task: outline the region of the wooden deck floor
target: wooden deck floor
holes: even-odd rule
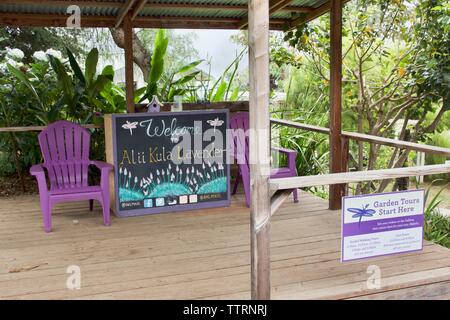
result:
[[[0,299],[61,299],[65,298],[102,299],[192,299],[229,298],[246,299],[250,297],[249,211],[244,207],[242,196],[234,197],[232,207],[189,212],[127,218],[113,218],[111,227],[102,227],[100,210],[97,205],[93,213],[88,213],[88,202],[67,204],[56,207],[54,215],[54,231],[48,235],[42,231],[38,196],[23,196],[15,199],[0,200]],[[294,204],[289,198],[273,219],[271,232],[272,284],[272,297],[286,299],[351,299],[450,298],[450,250],[428,243],[423,252],[385,257],[358,262],[340,263],[340,213],[327,210],[327,202],[302,192],[300,204]],[[81,290],[66,290],[67,268],[70,264],[81,267]],[[367,268],[370,264],[381,267],[381,290],[367,289]]]

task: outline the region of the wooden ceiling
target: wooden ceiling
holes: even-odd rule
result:
[[[132,24],[134,28],[178,28],[201,29],[243,29],[247,27],[247,12],[248,8],[246,0],[74,0],[70,1],[64,0],[1,0],[0,5],[0,26],[12,26],[65,27],[70,14],[67,13],[67,8],[72,5],[77,5],[81,11],[81,27],[121,27],[125,16],[131,16]],[[330,10],[329,0],[271,0],[269,5],[270,17],[270,28],[274,30],[290,29],[298,25],[316,18]]]

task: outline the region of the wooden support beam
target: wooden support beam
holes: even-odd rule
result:
[[[276,190],[271,198],[271,216],[273,216],[286,199],[290,197],[290,196],[294,190],[295,189],[288,189],[284,190]]]
[[[288,6],[293,0],[270,0],[269,5],[269,16],[275,12],[280,10]],[[244,18],[238,26],[239,29],[242,29],[248,26],[248,18]]]
[[[331,45],[330,52],[330,173],[336,173],[343,172],[343,161],[341,132],[342,130],[342,45],[342,0],[330,0],[331,7],[330,20],[330,41]],[[329,195],[329,208],[332,210],[341,209],[341,199],[345,194],[345,185],[331,185]]]
[[[248,24],[250,84],[250,98],[249,102],[250,116],[250,151],[251,198],[251,299],[269,299],[271,290],[270,281],[270,222],[271,212],[269,187],[270,165],[270,133],[269,100],[270,87],[269,82],[269,0],[249,0],[249,7]]]
[[[125,17],[123,22],[123,26],[125,43],[125,77],[126,93],[126,97],[127,113],[135,113],[134,94],[134,73],[133,50],[133,31],[131,17],[131,13],[128,13]]]
[[[125,18],[131,10],[134,5],[136,1],[137,0],[127,0],[119,12],[119,13],[115,22],[115,28],[119,28],[124,20]]]

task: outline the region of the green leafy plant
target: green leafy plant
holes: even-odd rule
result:
[[[425,214],[424,235],[426,240],[432,241],[440,245],[450,248],[450,217],[446,217],[440,214],[438,207],[441,203],[441,201],[439,198],[441,194],[448,186],[448,184],[444,185],[430,200],[430,191],[434,184],[443,180],[434,180],[426,191],[425,194],[425,201],[426,205]]]
[[[198,60],[191,62],[176,69],[172,72],[166,73],[165,64],[166,55],[169,42],[169,38],[167,37],[164,29],[160,29],[156,34],[154,40],[150,71],[147,86],[138,90],[137,96],[143,95],[137,100],[141,102],[147,99],[151,100],[152,96],[157,95],[161,101],[173,101],[173,97],[177,95],[184,95],[187,91],[187,84],[193,80],[201,71],[194,69],[204,60]]]

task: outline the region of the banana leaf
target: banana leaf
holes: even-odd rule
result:
[[[95,77],[98,61],[98,54],[99,56],[98,50],[95,48],[88,53],[85,64],[85,78],[88,85],[94,80],[94,75]]]
[[[81,83],[85,84],[86,81],[83,73],[81,70],[81,69],[72,52],[68,49],[66,49],[69,60],[70,65],[73,71],[75,76],[79,79]]]

